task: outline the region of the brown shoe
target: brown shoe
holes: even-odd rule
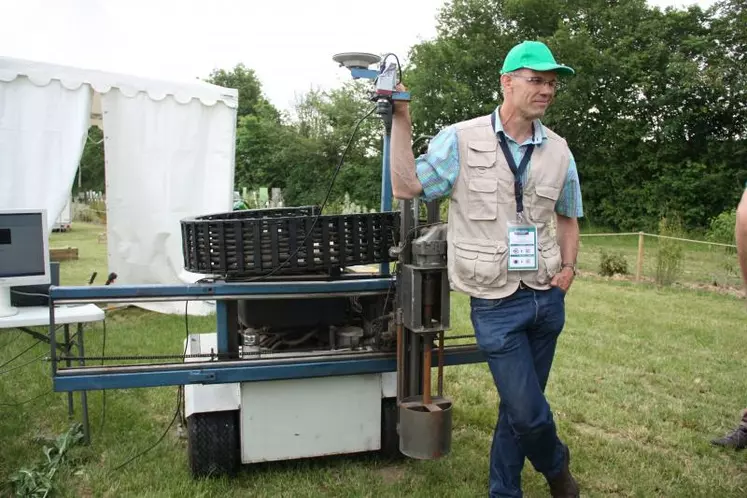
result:
[[[744,450],[747,446],[747,427],[740,426],[731,432],[720,438],[711,440],[711,444],[735,449],[736,450]]]
[[[561,472],[551,478],[547,478],[552,498],[579,498],[580,494],[579,487],[572,475],[569,468],[570,460],[570,453],[568,447],[565,445],[565,461]]]

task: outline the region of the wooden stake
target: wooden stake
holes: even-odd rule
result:
[[[636,282],[640,282],[642,275],[643,264],[644,252],[644,233],[639,231],[638,252],[637,259],[636,278]]]

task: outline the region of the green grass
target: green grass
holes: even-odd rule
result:
[[[80,259],[61,263],[60,285],[87,285],[93,272],[98,272],[94,284],[102,286],[108,276],[107,263],[107,247],[105,238],[99,242],[98,235],[106,232],[106,226],[97,224],[74,222],[71,231],[52,234],[50,238],[50,248],[56,248],[73,247],[78,248]]]
[[[742,497],[747,495],[747,454],[712,448],[707,441],[736,425],[741,408],[747,407],[747,362],[744,355],[747,326],[745,301],[735,296],[680,288],[658,289],[651,285],[609,281],[586,275],[579,278],[567,297],[567,327],[562,334],[548,392],[560,433],[573,451],[573,467],[586,497]],[[158,447],[117,472],[114,468],[156,441],[174,416],[176,387],[110,391],[106,393],[106,420],[102,425],[102,392],[89,394],[93,441],[90,447],[76,447],[56,478],[61,497],[198,497],[251,496],[265,497],[452,496],[486,496],[488,455],[498,399],[485,364],[446,368],[444,389],[455,401],[452,453],[441,461],[386,462],[371,456],[336,457],[249,466],[235,479],[191,480],[187,468],[187,442],[173,429]],[[65,393],[51,394],[21,406],[7,406],[50,391],[49,365],[37,361],[0,376],[0,433],[5,444],[0,455],[0,480],[44,457],[38,440],[64,433],[69,425]],[[184,317],[164,316],[131,308],[107,313],[107,354],[180,353],[185,332]],[[94,240],[100,228],[75,225],[73,233],[54,235],[54,246],[76,245],[81,250],[79,262],[62,264],[63,284],[85,284],[92,269],[106,274],[104,246]],[[17,332],[0,333],[0,365],[35,343],[33,339]],[[455,294],[452,300],[453,335],[471,334],[467,299]],[[527,462],[524,481],[526,497],[547,497],[544,481]],[[87,329],[88,353],[101,352],[102,326]],[[212,318],[189,317],[190,332],[209,332],[215,327]],[[40,344],[0,371],[49,352]]]

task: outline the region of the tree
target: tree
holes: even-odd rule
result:
[[[330,197],[333,203],[340,203],[347,193],[353,201],[370,209],[379,207],[382,164],[381,154],[383,125],[374,113],[362,122],[356,131],[355,126],[374,106],[369,97],[370,82],[352,81],[337,89],[326,92],[315,90],[309,92],[297,101],[294,111],[295,119],[290,122],[289,127],[297,135],[296,142],[300,141],[304,144],[303,148],[309,155],[302,159],[302,163],[287,171],[287,189],[286,198],[296,203],[322,203],[331,182],[335,169],[342,163]],[[296,143],[296,153],[302,147]]]
[[[568,78],[543,122],[565,137],[578,163],[587,217],[600,224],[623,229],[656,228],[659,218],[669,211],[678,212],[689,229],[707,226],[708,221],[732,204],[746,175],[745,78],[745,0],[725,0],[707,12],[697,7],[661,10],[650,6],[643,0],[516,0],[455,0],[445,5],[439,16],[436,39],[413,46],[405,82],[413,94],[412,112],[416,134],[433,135],[448,124],[492,111],[500,102],[499,73],[502,59],[510,48],[523,39],[538,39],[548,44],[558,59],[575,67],[578,75]]]
[[[80,161],[78,173],[72,189],[74,194],[81,192],[92,191],[105,192],[105,167],[104,152],[103,133],[97,126],[91,126],[88,131],[88,134]]]
[[[207,81],[213,84],[238,90],[237,126],[235,166],[235,185],[237,189],[244,187],[252,189],[270,186],[280,181],[280,171],[274,167],[274,160],[278,155],[278,150],[285,146],[283,130],[280,113],[263,95],[262,86],[254,70],[246,68],[243,64],[238,64],[230,71],[219,69],[213,71]]]
[[[269,119],[279,119],[279,113],[266,98],[263,93],[261,83],[253,69],[246,68],[243,64],[238,64],[230,71],[219,69],[213,70],[207,80],[210,83],[224,87],[238,89],[238,105],[237,114],[238,118],[250,115],[259,115]]]

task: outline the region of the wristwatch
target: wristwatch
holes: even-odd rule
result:
[[[567,267],[571,268],[574,276],[578,275],[577,274],[576,264],[574,263],[562,263],[561,265],[561,269]]]

